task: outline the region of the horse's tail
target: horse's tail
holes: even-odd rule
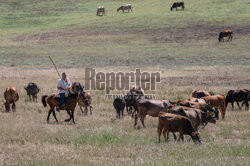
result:
[[[42,97],[42,102],[44,107],[48,106],[47,105],[46,99],[48,96],[49,95],[45,95],[43,96]]]

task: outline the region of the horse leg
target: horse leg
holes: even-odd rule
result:
[[[71,115],[70,111],[68,110],[66,110],[69,116],[70,116],[69,119],[65,119],[65,122],[69,122],[70,121],[72,116]]]
[[[123,117],[124,109],[120,110],[122,111],[122,119]]]
[[[74,124],[75,124],[74,115],[74,110],[71,110],[72,119]]]
[[[85,111],[85,115],[89,114],[88,113],[88,109],[86,105],[84,111]]]
[[[49,123],[49,120],[51,112],[52,112],[51,109],[50,109],[48,113],[47,119],[47,123]]]
[[[234,106],[233,103],[235,102],[231,102],[232,106],[232,110],[234,110]]]
[[[177,138],[174,132],[172,133],[175,141],[177,140]]]
[[[237,104],[240,110],[241,110],[241,108],[238,101],[236,101]]]
[[[58,123],[57,116],[56,118],[55,110],[53,110],[53,115],[57,123]]]

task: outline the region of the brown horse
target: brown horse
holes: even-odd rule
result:
[[[4,93],[4,97],[6,101],[5,102],[4,104],[7,112],[11,111],[10,110],[10,104],[12,104],[12,111],[15,111],[16,109],[15,102],[18,101],[19,97],[18,93],[15,87],[8,87]]]
[[[62,110],[66,110],[69,116],[70,116],[69,119],[66,119],[65,122],[69,122],[72,118],[72,120],[75,125],[74,115],[74,111],[78,101],[78,95],[82,90],[83,92],[83,88],[80,83],[76,82],[74,84],[73,82],[71,89],[69,90],[69,94],[67,98],[66,96],[66,102],[58,109]],[[55,110],[55,106],[56,108],[59,102],[59,96],[55,94],[50,94],[52,95],[44,95],[42,98],[42,102],[45,108],[47,105],[47,103],[50,107],[50,110],[49,110],[47,118],[47,122],[49,122],[49,119],[52,112],[53,114],[53,115],[57,123],[58,123],[58,121],[56,117]]]

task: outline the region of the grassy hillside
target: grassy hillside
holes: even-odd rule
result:
[[[31,0],[15,1],[6,1],[0,0],[0,34],[1,38],[0,45],[0,65],[9,66],[49,66],[47,55],[51,55],[64,67],[80,67],[88,65],[95,66],[104,66],[109,65],[114,66],[127,65],[131,66],[138,65],[197,65],[236,64],[249,64],[248,46],[249,40],[249,21],[250,9],[248,0],[206,0],[202,1],[190,0],[184,4],[186,7],[184,11],[171,11],[169,10],[173,0],[169,1],[159,0],[153,1],[149,0],[139,1],[98,1],[94,0],[89,1],[83,0],[72,1],[68,0],[36,1]],[[223,29],[232,29],[234,32],[234,39],[232,43],[217,43],[218,32]],[[134,7],[134,13],[117,13],[116,8],[125,3],[131,3]],[[101,5],[106,7],[107,13],[105,17],[96,17],[96,8]]]

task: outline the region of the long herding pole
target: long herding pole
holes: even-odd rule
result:
[[[60,79],[61,79],[61,76],[54,62],[50,56],[49,57],[49,58],[54,66],[57,72]]]

